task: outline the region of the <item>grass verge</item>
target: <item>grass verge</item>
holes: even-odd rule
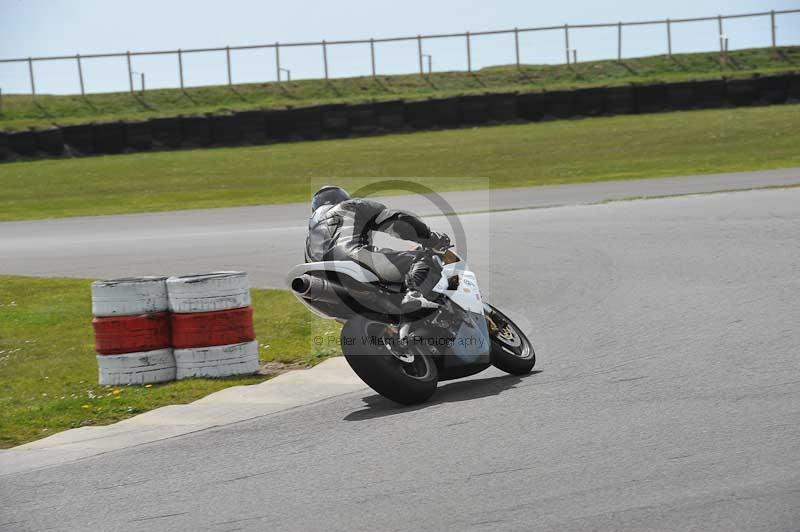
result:
[[[97,369],[92,337],[89,280],[58,279],[0,276],[0,448],[15,446],[71,428],[111,423],[165,405],[187,403],[226,387],[259,383],[267,379],[265,375],[220,379],[191,379],[147,387],[132,386],[106,387],[97,384]],[[336,333],[338,325],[334,322],[317,318],[310,313],[286,291],[253,289],[252,293],[256,328],[262,362],[314,363],[337,352],[313,350],[309,331]]]
[[[775,49],[761,48],[732,51],[727,61],[720,61],[719,53],[702,53],[653,56],[627,59],[583,62],[576,65],[531,65],[490,67],[471,72],[442,72],[423,77],[416,74],[391,76],[343,78],[328,81],[321,79],[288,82],[214,86],[193,88],[148,90],[144,95],[126,92],[69,96],[39,95],[34,103],[29,95],[3,95],[3,109],[0,113],[0,129],[12,130],[34,127],[126,119],[134,119],[237,110],[373,100],[408,99],[480,93],[488,91],[506,92],[651,82],[745,76],[795,71],[800,67],[800,47],[782,47]]]
[[[23,162],[0,165],[0,221],[281,203],[309,200],[309,181],[329,180],[347,187],[352,178],[425,176],[421,182],[441,192],[443,177],[459,177],[459,189],[483,188],[488,179],[493,188],[726,172],[800,166],[800,105],[786,105],[595,118],[405,134],[379,137],[240,147]]]

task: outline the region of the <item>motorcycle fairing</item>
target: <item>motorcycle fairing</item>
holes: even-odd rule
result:
[[[490,363],[491,342],[486,321],[482,314],[478,314],[468,311],[458,330],[455,335],[452,351],[454,356],[463,364]]]
[[[475,274],[471,271],[456,268],[456,264],[448,264],[443,267],[442,277],[432,291],[446,295],[451,301],[467,312],[483,315],[484,311],[484,307]],[[455,275],[459,276],[459,283],[455,290],[448,290],[449,278]]]

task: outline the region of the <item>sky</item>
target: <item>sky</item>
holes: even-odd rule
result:
[[[664,1],[624,0],[601,2],[594,0],[564,0],[557,2],[510,0],[396,0],[296,0],[289,2],[242,0],[0,0],[0,59],[134,51],[170,50],[274,43],[358,39],[576,24],[680,18],[793,9],[800,9],[800,0],[678,0]],[[82,63],[86,92],[108,92],[128,90],[126,58],[83,59]],[[66,94],[80,92],[76,60],[33,62],[37,93]],[[231,52],[233,83],[275,81],[275,49]],[[556,63],[564,61],[564,31],[560,30],[520,34],[520,54],[522,63]],[[225,52],[183,55],[184,77],[186,87],[227,83]],[[577,52],[579,61],[617,57],[617,34],[615,29],[571,29],[570,44]],[[717,23],[713,21],[672,25],[673,53],[718,50]],[[371,74],[369,44],[328,46],[329,71],[331,78]],[[418,70],[417,44],[413,41],[376,44],[376,66],[379,74],[411,73]],[[731,49],[767,46],[771,43],[769,17],[725,21],[723,30]],[[514,35],[472,37],[471,44],[473,68],[514,63]],[[666,53],[667,43],[665,25],[625,28],[623,32],[623,56],[631,57]],[[133,57],[132,70],[145,73],[147,88],[176,87],[179,83],[177,56],[173,55]],[[281,49],[281,66],[290,70],[293,79],[323,77],[323,52],[319,46]],[[431,55],[433,71],[466,69],[465,38],[423,41],[423,53]],[[30,93],[28,63],[0,63],[0,88],[3,93]],[[800,45],[800,13],[777,17],[777,40],[779,45]]]

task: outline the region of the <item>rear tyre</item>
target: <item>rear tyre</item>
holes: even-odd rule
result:
[[[398,349],[397,337],[389,334],[385,324],[369,320],[359,315],[347,321],[341,332],[342,349],[347,362],[357,375],[369,386],[378,393],[391,400],[404,405],[418,404],[427,401],[436,391],[438,380],[438,372],[436,364],[430,355],[414,351],[412,346],[413,362],[404,362],[392,353]],[[381,340],[385,341],[382,346]]]
[[[491,319],[495,327],[490,327],[491,333],[491,353],[492,365],[510,374],[521,375],[529,373],[535,365],[535,353],[529,340],[518,326],[508,317],[492,305],[486,304],[488,308],[487,316]]]

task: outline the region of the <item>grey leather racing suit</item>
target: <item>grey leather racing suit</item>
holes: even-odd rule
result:
[[[426,224],[414,215],[403,211],[387,209],[382,203],[364,199],[350,199],[334,205],[323,205],[314,212],[309,220],[309,231],[306,243],[305,258],[307,262],[330,260],[352,260],[369,269],[385,282],[404,284],[407,289],[418,290],[426,296],[440,278],[441,268],[425,250],[399,251],[375,248],[372,243],[372,231],[383,232],[400,239],[413,241],[425,246],[431,244],[430,240],[434,235]]]

